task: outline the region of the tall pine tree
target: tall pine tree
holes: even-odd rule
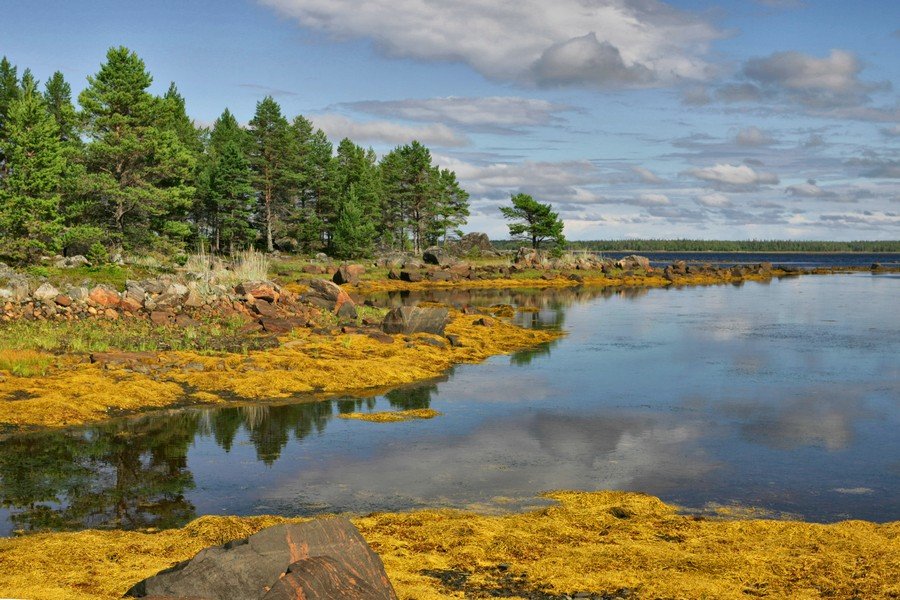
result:
[[[89,139],[85,157],[89,186],[97,200],[92,208],[97,220],[112,227],[122,241],[130,246],[167,239],[178,242],[191,233],[184,218],[193,201],[194,189],[190,184],[196,159],[181,141],[159,99],[148,92],[152,79],[143,62],[135,53],[122,46],[108,50],[107,60],[96,75],[88,78],[89,85],[79,96],[85,123],[85,132]]]
[[[250,132],[252,140],[250,162],[255,174],[254,182],[259,198],[259,209],[262,232],[267,251],[273,251],[279,213],[283,212],[286,204],[285,199],[292,180],[292,172],[290,168],[291,142],[288,122],[282,114],[281,107],[270,95],[257,103],[255,115],[250,122]]]
[[[24,262],[35,259],[43,252],[58,250],[62,224],[60,213],[60,190],[66,167],[66,158],[56,122],[36,88],[38,82],[26,77],[20,96],[9,105],[5,125],[5,139],[0,146],[7,162],[8,173],[0,183],[0,229],[3,241],[2,252],[9,261]]]

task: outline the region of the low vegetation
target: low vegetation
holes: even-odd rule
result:
[[[344,413],[338,414],[338,418],[349,420],[357,420],[380,423],[389,422],[400,422],[421,419],[431,419],[443,414],[433,409],[423,408],[421,409],[415,409],[392,411],[358,412]]]

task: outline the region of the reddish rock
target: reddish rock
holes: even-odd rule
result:
[[[72,300],[69,296],[61,294],[61,295],[56,296],[54,302],[58,305],[62,307],[70,307],[72,304]]]
[[[443,335],[445,327],[449,320],[449,312],[447,308],[402,306],[392,310],[385,316],[382,325],[382,330],[389,334],[398,334],[431,333],[437,335]]]
[[[123,365],[132,366],[137,364],[154,362],[157,358],[155,353],[151,352],[126,352],[114,351],[112,352],[95,352],[90,355],[90,362],[103,365]]]
[[[249,281],[242,283],[235,287],[235,292],[241,295],[249,296],[253,298],[267,301],[272,303],[276,303],[280,296],[277,287],[274,283],[266,281]]]
[[[308,264],[303,266],[302,271],[305,273],[315,275],[320,274],[324,274],[326,271],[325,267],[321,265]]]
[[[173,313],[166,311],[154,311],[150,313],[150,318],[154,325],[161,326],[165,326],[173,324],[175,321],[175,316]]]
[[[365,272],[365,268],[361,265],[355,264],[345,265],[340,266],[333,276],[332,281],[339,285],[355,285],[359,283],[360,276]]]
[[[142,308],[142,303],[130,295],[126,295],[120,302],[120,307],[129,312],[139,312]]]
[[[89,292],[89,300],[101,307],[106,308],[114,308],[120,305],[121,300],[119,294],[113,290],[103,286],[97,286]]]
[[[119,313],[115,310],[111,308],[107,308],[103,313],[106,318],[112,320],[118,320],[119,316]]]
[[[190,327],[199,326],[201,323],[188,315],[181,313],[183,314],[178,314],[175,318],[175,324],[180,327]]]

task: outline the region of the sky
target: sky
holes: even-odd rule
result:
[[[900,239],[900,3],[896,0],[285,0],[89,0],[0,0],[0,54],[44,80],[59,69],[77,94],[98,69],[109,46],[125,45],[139,54],[154,77],[153,91],[161,94],[174,80],[197,124],[211,124],[226,106],[242,121],[249,121],[259,99],[272,94],[289,118],[303,113],[336,142],[345,137],[384,153],[415,138],[430,147],[437,163],[454,171],[471,195],[472,213],[465,231],[484,231],[494,238],[509,237],[498,208],[520,191],[552,205],[564,220],[568,239],[678,238],[705,239]]]

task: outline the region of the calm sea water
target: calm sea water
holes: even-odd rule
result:
[[[721,265],[750,264],[757,264],[761,262],[770,262],[775,265],[804,268],[819,267],[868,267],[877,262],[885,267],[900,267],[900,254],[896,253],[738,253],[712,252],[650,252],[640,254],[648,257],[653,266],[665,266],[677,260],[683,260],[690,263]],[[601,254],[608,258],[618,259],[634,253],[628,252],[612,252]]]
[[[325,402],[186,410],[67,431],[14,436],[0,441],[0,533],[49,528],[178,526],[200,514],[313,514],[336,511],[363,512],[437,506],[505,510],[541,504],[536,494],[552,489],[613,489],[643,491],[694,509],[736,503],[821,521],[859,518],[880,521],[900,520],[900,321],[897,317],[900,275],[856,274],[791,278],[739,286],[642,290],[567,290],[441,294],[441,301],[482,303],[508,302],[540,309],[516,317],[527,326],[563,328],[569,335],[555,344],[458,368],[441,380],[374,397]],[[383,424],[336,419],[339,412],[428,406],[444,413],[433,420]]]

